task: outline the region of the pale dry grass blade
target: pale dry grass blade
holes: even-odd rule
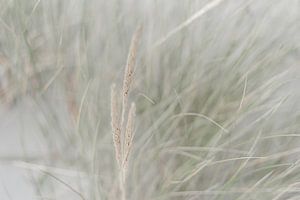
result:
[[[90,86],[91,81],[90,83],[90,81],[88,82],[83,94],[81,99],[79,109],[78,107],[78,112],[76,120],[76,131],[79,132],[80,123],[81,121],[82,113],[85,101],[86,101],[87,96]]]
[[[195,116],[203,118],[207,120],[218,127],[222,130],[227,133],[230,131],[228,130],[220,124],[214,120],[207,116],[199,113],[181,113],[173,116],[172,115],[172,119],[177,117],[186,116]]]
[[[175,34],[188,26],[192,23],[197,19],[212,9],[216,7],[221,4],[221,3],[226,0],[215,0],[209,3],[200,10],[193,15],[185,21],[169,32],[163,37],[156,42],[154,43],[154,47],[156,47],[162,44]]]
[[[58,68],[54,74],[45,85],[42,89],[41,94],[42,92],[42,94],[46,92],[49,87],[50,87],[53,82],[54,84],[54,82],[61,73],[65,67],[66,66],[60,66],[62,67]]]
[[[239,113],[242,108],[244,101],[246,93],[247,86],[248,80],[248,74],[246,74],[245,77],[245,81],[243,91],[242,97],[239,105],[238,111]]]
[[[255,189],[267,180],[274,172],[275,171],[272,171],[268,173],[259,180],[250,188],[237,199],[238,200],[244,199],[247,194],[250,193],[251,195],[251,192],[255,192]]]
[[[12,166],[29,170],[34,171],[43,171],[58,175],[72,177],[76,177],[80,176],[82,178],[88,178],[88,174],[86,172],[82,171],[75,170],[71,169],[67,169],[50,166],[41,164],[37,164],[28,162],[14,160],[11,164]],[[99,176],[95,174],[93,174],[96,176]]]
[[[271,200],[277,200],[281,198],[279,197],[281,197],[286,193],[292,190],[293,192],[292,188],[297,185],[300,184],[300,182],[295,182],[295,183],[288,185],[288,187],[280,191],[280,193]],[[299,192],[298,188],[296,191],[297,192]]]
[[[63,185],[68,188],[74,193],[79,196],[82,200],[86,200],[86,198],[78,191],[72,186],[56,176],[46,171],[40,171],[51,177]]]
[[[198,164],[198,165],[190,174],[183,178],[183,180],[176,181],[172,181],[172,183],[182,183],[186,182],[192,178],[196,175],[207,166],[212,162],[212,158],[211,160],[206,160]]]
[[[256,138],[248,153],[249,157],[249,158],[242,162],[242,163],[239,167],[227,182],[226,185],[227,185],[234,181],[238,175],[242,170],[243,169],[245,168],[248,163],[250,159],[250,156],[253,156],[255,148],[259,140],[262,133],[260,131]]]

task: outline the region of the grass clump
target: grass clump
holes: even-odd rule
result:
[[[33,183],[38,195],[52,199],[81,198],[88,200],[124,199],[133,200],[147,199],[166,200],[172,199],[233,200],[294,200],[299,198],[298,186],[299,178],[299,93],[297,89],[299,81],[299,22],[298,1],[258,1],[206,0],[177,2],[173,0],[159,1],[145,0],[105,1],[92,0],[84,4],[82,0],[69,1],[53,0],[34,1],[13,0],[0,2],[0,43],[1,67],[0,92],[3,102],[13,101],[11,111],[31,105],[30,116],[34,118],[33,125],[37,127],[38,140],[44,149],[35,157],[25,154],[13,164],[31,170]],[[135,26],[143,23],[143,38],[140,44],[141,30]],[[42,170],[48,173],[36,173]]]

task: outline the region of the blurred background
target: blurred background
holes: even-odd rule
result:
[[[134,143],[128,175],[127,199],[265,199],[300,199],[300,171],[299,167],[300,139],[299,129],[300,123],[300,78],[300,0],[161,0],[109,0],[0,0],[0,199],[18,200],[47,199],[114,199],[117,173],[110,124],[110,87],[114,82],[120,90],[132,34],[140,24],[144,27],[138,51],[132,90],[130,99],[136,103],[137,113]]]

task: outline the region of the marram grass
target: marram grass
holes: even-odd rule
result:
[[[118,96],[115,90],[115,85],[112,86],[111,91],[111,121],[113,137],[113,141],[115,149],[116,156],[116,160],[118,164],[119,169],[120,189],[119,187],[120,194],[118,198],[126,200],[126,174],[131,150],[133,141],[134,123],[135,113],[136,108],[134,103],[131,103],[131,105],[127,115],[128,103],[128,99],[130,92],[130,87],[133,81],[134,67],[136,62],[136,58],[137,50],[141,32],[141,28],[138,28],[132,39],[128,57],[127,62],[125,69],[123,84],[123,89],[119,97],[122,97],[122,107],[121,112],[118,108],[118,104],[117,100]],[[123,126],[125,119],[125,113],[127,116],[127,121],[126,126]]]
[[[13,110],[31,104],[30,116],[34,118],[32,126],[39,127],[35,137],[44,149],[36,155],[27,154],[9,159],[14,167],[28,169],[30,181],[36,192],[35,197],[43,199],[128,200],[185,200],[300,200],[299,187],[300,174],[299,161],[300,144],[299,129],[299,34],[299,1],[245,0],[154,1],[150,0],[101,1],[13,0],[0,2],[0,84],[1,106]],[[30,140],[31,135],[22,135]]]

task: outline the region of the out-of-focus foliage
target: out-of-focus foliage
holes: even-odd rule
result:
[[[127,193],[128,199],[200,199],[204,200],[247,199],[297,199],[299,175],[299,107],[297,89],[299,71],[299,60],[300,4],[298,0],[281,1],[265,0],[225,0],[159,45],[154,44],[210,2],[202,0],[166,0],[162,1],[114,0],[65,0],[1,0],[0,7],[0,92],[2,102],[12,106],[26,99],[35,103],[35,108],[44,114],[36,116],[49,155],[34,162],[43,165],[78,171],[78,176],[70,178],[65,174],[49,171],[62,179],[72,179],[68,183],[79,190],[86,199],[113,199],[116,192],[117,173],[110,128],[109,91],[112,82],[121,83],[131,36],[138,25],[143,24],[143,34],[139,49],[132,95],[137,107],[137,124],[134,140],[133,154],[130,159]],[[41,195],[62,198],[67,189],[46,174],[38,177],[36,187]]]

